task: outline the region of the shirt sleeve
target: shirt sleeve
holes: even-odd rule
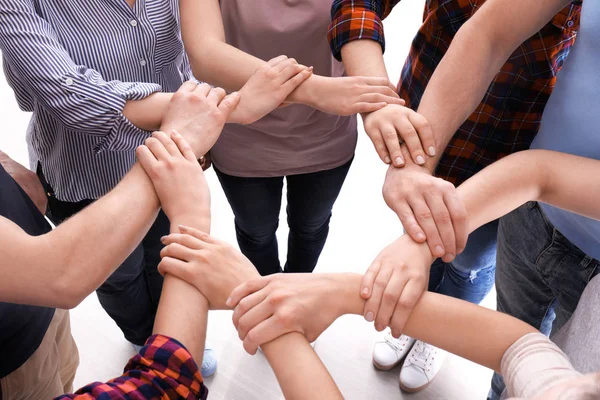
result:
[[[105,81],[97,71],[75,63],[60,42],[51,25],[37,14],[32,0],[0,0],[0,15],[2,19],[0,26],[0,49],[5,60],[5,68],[10,69],[13,80],[18,79],[21,86],[29,92],[38,104],[46,110],[58,121],[69,129],[87,134],[105,136],[96,151],[113,150],[128,150],[135,143],[141,142],[148,133],[136,127],[122,113],[126,100],[140,100],[162,89],[160,85],[148,83],[114,81]],[[31,102],[20,102],[32,107]],[[132,136],[142,140],[133,140]]]
[[[553,342],[541,333],[532,333],[523,337],[516,342],[506,351],[501,362],[501,370],[509,397],[533,398],[565,380],[577,377],[582,375],[574,369],[567,357]]]
[[[328,33],[328,38],[333,55],[337,60],[341,61],[341,48],[349,42],[361,39],[369,39],[379,42],[385,52],[385,41],[382,20],[388,16],[392,9],[401,0],[334,0],[331,10],[331,15],[332,21]]]
[[[58,397],[54,400],[65,400],[69,399],[80,400],[103,399],[119,400],[138,399],[165,399],[206,400],[208,393],[196,364],[191,355],[182,344],[175,340],[161,335],[155,335],[149,339],[138,355],[134,356],[127,365],[122,376],[105,383],[96,382],[86,386],[75,393]]]

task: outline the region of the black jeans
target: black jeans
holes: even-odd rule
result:
[[[142,241],[131,254],[97,291],[97,295],[103,308],[117,324],[128,341],[137,345],[143,345],[152,332],[155,317],[162,289],[163,279],[157,269],[160,259],[160,252],[163,246],[160,240],[162,236],[169,234],[170,224],[166,215],[161,211],[156,220]],[[38,167],[38,175],[48,195],[48,209],[47,216],[54,224],[58,225],[93,202],[93,200],[85,200],[75,203],[59,201],[54,195],[53,191]],[[118,230],[115,226],[114,234],[119,235]]]
[[[287,261],[283,271],[295,273],[301,272],[308,273],[313,271],[327,239],[332,209],[347,175],[352,162],[352,160],[341,166],[330,170],[312,173],[287,176],[287,214],[289,229]],[[264,276],[282,271],[279,258],[276,234],[281,206],[283,177],[263,178],[249,178],[230,176],[214,168],[235,216],[235,225],[238,244],[242,252],[256,267],[260,274]]]

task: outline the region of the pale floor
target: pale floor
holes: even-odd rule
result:
[[[371,363],[372,344],[381,336],[359,316],[347,316],[338,320],[318,340],[315,348],[348,399],[448,399],[465,400],[485,398],[491,374],[489,370],[454,356],[448,359],[435,381],[423,392],[412,395],[402,394],[398,387],[398,369],[385,373],[374,370]],[[401,227],[396,216],[386,207],[380,194],[385,168],[376,156],[364,132],[360,137],[355,161],[335,208],[328,242],[316,272],[365,271],[369,264],[381,249],[400,235]],[[261,355],[251,357],[244,352],[230,319],[231,312],[211,312],[207,339],[215,350],[219,360],[218,372],[207,380],[211,399],[259,400],[282,399],[282,394],[265,358]],[[100,307],[95,295],[91,295],[72,312],[73,333],[80,349],[81,365],[75,382],[76,388],[92,381],[103,381],[119,375],[133,351],[116,326]],[[388,47],[386,58],[390,75],[395,82],[398,77],[411,40],[421,21],[423,0],[405,1],[400,4],[386,23]],[[0,140],[0,148],[23,163],[27,162],[24,132],[29,117],[17,109],[12,92],[0,73],[0,114],[4,125]],[[212,171],[208,174],[213,196],[213,235],[235,244],[232,213]],[[281,254],[285,255],[287,231],[283,212],[279,234]],[[486,301],[487,306],[493,306],[493,294]]]

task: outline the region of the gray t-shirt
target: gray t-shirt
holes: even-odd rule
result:
[[[580,27],[575,45],[557,79],[557,83],[544,111],[539,133],[532,144],[532,148],[552,150],[600,160],[600,0],[583,2]],[[600,222],[585,217],[543,204],[542,208],[549,219],[560,232],[589,256],[600,260]],[[584,193],[573,193],[574,196],[587,195]],[[589,179],[599,179],[595,175]]]
[[[210,154],[216,167],[226,174],[243,177],[271,177],[323,171],[343,165],[352,158],[357,143],[357,125],[356,116],[344,117],[328,114],[300,104],[278,109],[253,124],[247,125],[228,124]],[[339,77],[344,75],[344,67],[333,58],[327,39],[327,33],[330,20],[331,1],[315,0],[292,1],[270,0],[221,0],[220,4],[227,42],[237,48],[264,60],[284,54],[295,59],[301,64],[314,67],[314,73],[322,76]]]

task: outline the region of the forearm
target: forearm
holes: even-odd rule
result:
[[[290,400],[305,399],[344,399],[333,379],[324,365],[303,335],[299,333],[289,333],[271,342],[265,344],[261,347],[271,366],[277,378],[285,398]]]
[[[346,71],[349,76],[362,76],[381,77],[389,79],[384,61],[382,47],[378,42],[368,39],[362,39],[347,43],[342,47],[341,52],[343,63]]]
[[[133,124],[139,128],[148,131],[154,131],[159,129],[163,118],[173,94],[171,93],[165,93],[157,92],[141,100],[130,100],[126,102],[123,111],[123,115]]]
[[[511,155],[495,163],[481,171],[458,188],[459,194],[467,210],[470,232],[482,225],[506,214],[528,201],[540,201],[596,219],[600,219],[600,209],[597,204],[597,199],[600,194],[600,183],[587,177],[596,175],[600,170],[600,161],[555,152],[540,150],[530,150]]]
[[[534,328],[510,316],[484,308],[480,306],[446,296],[425,291],[414,308],[406,324],[404,333],[499,372],[502,357],[508,348],[521,337],[532,332],[536,332]],[[362,315],[364,310],[365,300],[359,295],[362,276],[357,274],[340,274],[338,288],[339,292],[331,295],[340,298],[341,310],[340,315],[348,313]]]

